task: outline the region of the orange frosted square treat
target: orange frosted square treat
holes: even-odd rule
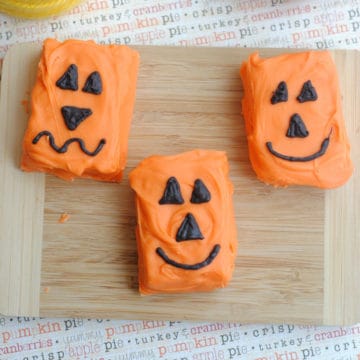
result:
[[[42,171],[70,180],[76,177],[83,177],[106,181],[120,181],[126,163],[128,138],[134,105],[139,58],[137,52],[125,46],[99,45],[92,41],[68,40],[62,43],[54,39],[48,39],[44,42],[35,85],[31,94],[31,113],[24,138],[21,168],[26,171]]]
[[[244,97],[242,101],[242,109],[245,121],[250,160],[257,177],[264,182],[277,186],[285,186],[293,184],[314,186],[322,188],[333,188],[344,184],[352,174],[353,166],[350,157],[350,148],[341,107],[341,99],[336,68],[330,54],[325,51],[311,51],[281,55],[270,58],[261,59],[257,53],[252,54],[247,61],[242,64],[241,73],[244,89]]]
[[[217,151],[195,150],[172,156],[153,156],[144,160],[130,174],[130,184],[136,193],[137,223],[136,233],[138,250],[139,276],[139,289],[142,294],[206,291],[226,286],[232,275],[237,250],[236,227],[232,199],[233,187],[228,177],[229,168],[226,153]]]

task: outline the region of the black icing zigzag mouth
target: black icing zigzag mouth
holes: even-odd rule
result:
[[[61,153],[66,153],[68,150],[69,145],[75,142],[79,144],[80,149],[86,154],[90,156],[96,156],[102,149],[106,142],[104,138],[100,140],[98,145],[94,151],[90,151],[87,149],[83,140],[79,138],[70,138],[60,147],[59,147],[55,144],[55,140],[54,137],[51,132],[47,131],[42,131],[33,139],[32,143],[36,145],[41,138],[41,137],[46,136],[49,138],[49,143],[50,145],[56,152]]]

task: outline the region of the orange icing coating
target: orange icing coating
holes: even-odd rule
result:
[[[226,286],[232,275],[237,249],[236,226],[232,201],[233,187],[228,177],[229,168],[226,153],[218,151],[195,150],[172,156],[153,156],[144,160],[129,174],[130,184],[136,194],[137,221],[136,235],[137,239],[139,270],[139,289],[142,294],[206,291]],[[193,215],[204,239],[194,239],[183,241],[176,241],[177,233],[180,226],[189,212]],[[159,204],[159,200],[163,197],[167,182],[170,177],[175,177],[178,182],[183,200],[183,204]],[[161,248],[168,258],[179,264],[189,266],[203,262],[217,246],[219,251],[210,264],[197,269],[188,269],[180,268],[168,263],[157,253],[157,249]],[[194,203],[190,202],[194,188],[194,183],[196,179],[200,179],[211,194],[211,199],[203,203]]]
[[[247,61],[242,64],[240,72],[244,88],[244,96],[242,102],[242,109],[245,122],[250,161],[258,178],[264,182],[276,186],[284,186],[295,184],[313,186],[324,188],[333,188],[344,184],[352,174],[353,166],[350,157],[350,147],[345,127],[341,105],[341,99],[336,68],[329,52],[323,51],[311,51],[298,53],[286,54],[262,60],[257,53],[252,54]],[[289,126],[289,120],[295,114],[299,114],[309,134],[303,137],[290,137],[286,136]],[[328,138],[328,145],[324,154],[309,161],[291,161],[283,159],[270,152],[266,144],[270,142],[272,147],[277,153],[298,158],[305,158],[320,151],[323,141]],[[301,91],[304,83],[310,80],[317,93],[317,100],[300,102],[297,98]],[[280,82],[286,82],[288,93],[288,100],[272,104],[271,99]]]
[[[23,143],[23,152],[21,168],[26,171],[39,171],[51,173],[64,179],[71,180],[75,177],[82,177],[105,181],[120,181],[126,163],[128,139],[134,105],[139,58],[137,52],[125,46],[99,45],[92,41],[68,40],[62,43],[54,39],[48,39],[44,42],[35,85],[31,95],[31,113]],[[92,113],[74,129],[70,130],[66,125],[62,112],[62,107],[73,107],[90,109]],[[46,131],[52,134],[55,145],[59,148],[70,139],[81,139],[86,149],[92,152],[96,149],[102,139],[105,143],[100,151],[94,157],[82,152],[78,140],[68,144],[67,151],[63,153],[59,153],[50,146],[51,140],[47,133],[39,138],[35,145],[33,141],[39,133]],[[63,89],[55,84],[72,64],[76,64],[78,76],[78,90]],[[82,91],[89,76],[92,72],[99,72],[101,79],[103,91],[99,94]]]

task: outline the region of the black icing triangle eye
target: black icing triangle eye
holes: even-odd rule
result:
[[[194,184],[194,188],[191,197],[191,203],[195,203],[198,204],[202,203],[209,202],[211,198],[211,195],[209,191],[201,179],[197,179]]]
[[[78,88],[78,70],[76,65],[75,64],[71,64],[62,76],[57,80],[56,85],[57,86],[62,89],[67,90],[71,90],[76,91]]]
[[[289,127],[286,136],[289,137],[293,138],[296,137],[303,138],[308,136],[309,134],[304,122],[299,114],[295,113],[295,114],[291,116],[290,121]]]
[[[159,204],[163,205],[164,204],[183,204],[184,202],[182,195],[181,196],[180,186],[176,178],[174,177],[170,177],[167,182],[162,198],[159,200]]]
[[[310,80],[309,80],[304,83],[300,94],[297,98],[297,100],[301,103],[309,101],[314,101],[318,99],[317,93]]]
[[[177,232],[176,237],[176,241],[178,242],[182,241],[200,239],[200,240],[205,238],[204,237],[201,232],[197,223],[194,216],[190,213],[188,213],[181,224]]]
[[[288,99],[288,91],[286,83],[283,81],[281,81],[278,85],[271,98],[271,104],[275,104],[281,102],[286,102]]]
[[[99,73],[100,72],[94,71],[96,72],[92,72],[88,77],[83,88],[82,87],[82,91],[89,93],[95,94],[96,95],[101,94],[102,90],[102,84],[101,77]]]

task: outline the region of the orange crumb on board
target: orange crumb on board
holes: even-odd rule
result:
[[[50,292],[50,288],[49,287],[45,287],[44,289],[44,293],[47,294]]]
[[[64,223],[68,221],[70,217],[70,215],[66,213],[62,213],[59,218],[58,221],[60,223]]]

